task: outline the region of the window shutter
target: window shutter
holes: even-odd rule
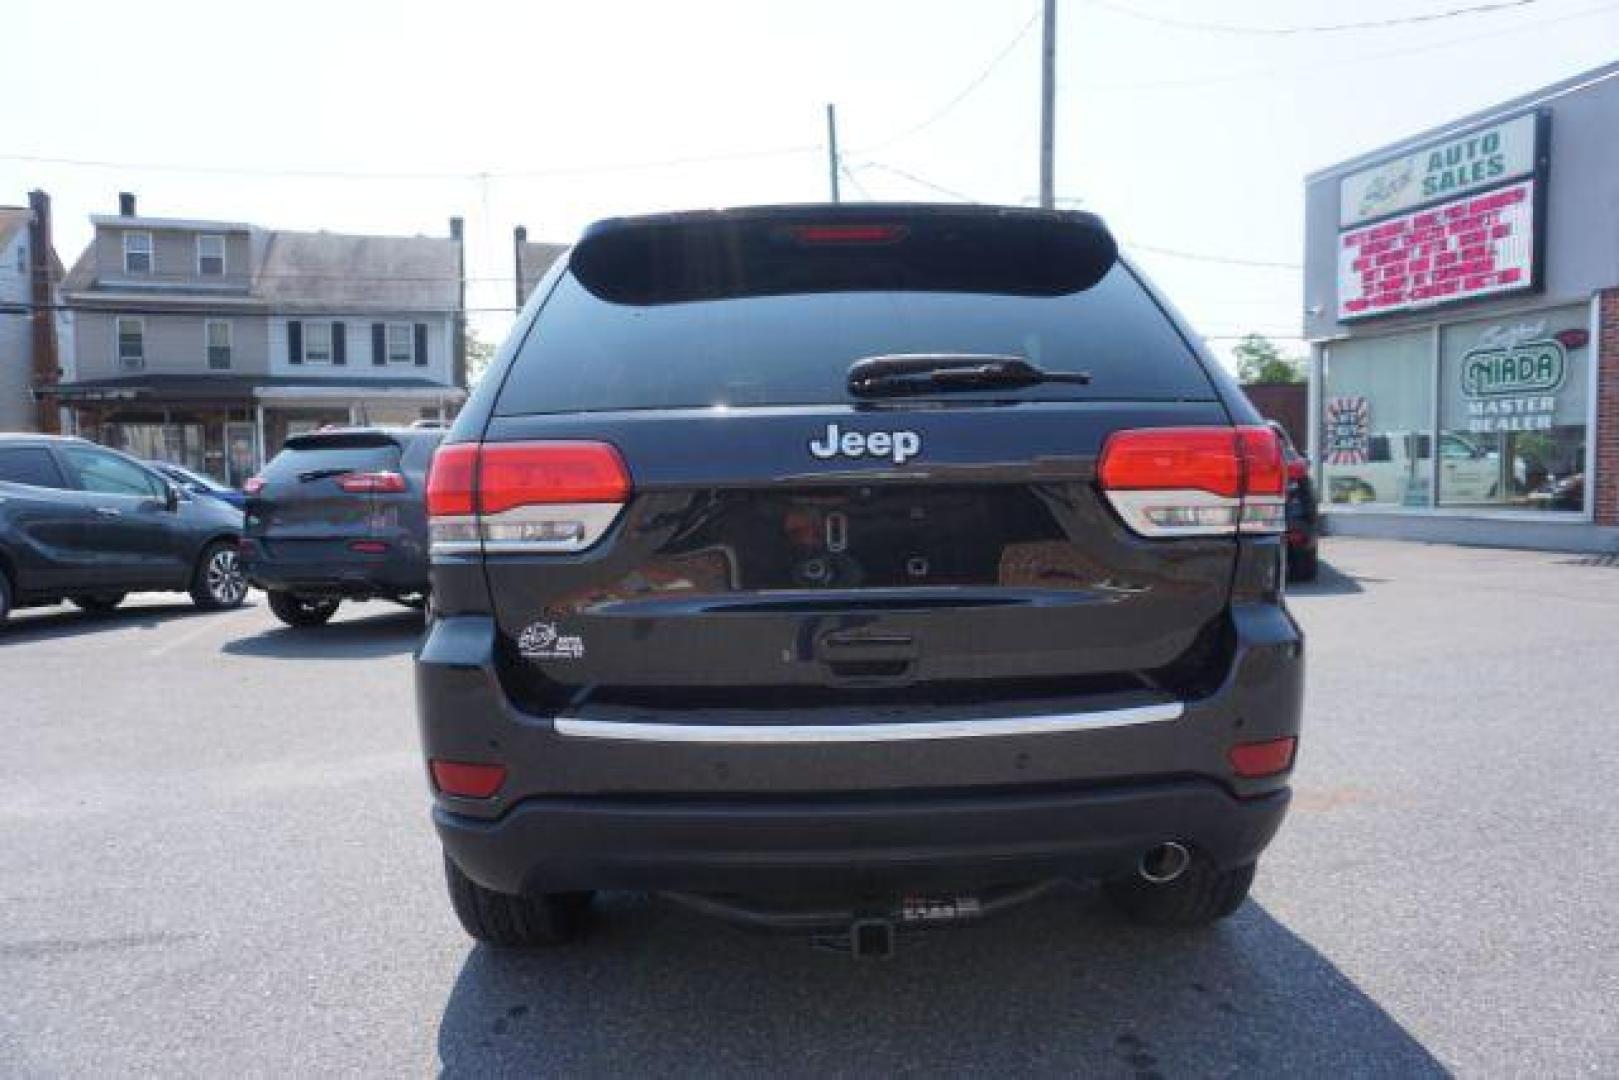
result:
[[[387,355],[386,328],[384,323],[378,322],[372,324],[372,337],[373,364],[377,366],[385,366],[387,362]]]
[[[287,327],[288,353],[288,360],[290,364],[297,365],[302,364],[302,327],[300,321],[293,320],[288,322]]]
[[[428,362],[427,353],[427,324],[417,322],[414,326],[415,348],[415,366],[426,366]]]
[[[346,345],[345,322],[333,322],[331,330],[332,344],[332,360],[334,365],[346,365]]]

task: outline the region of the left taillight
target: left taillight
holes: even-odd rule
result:
[[[405,478],[401,473],[389,471],[348,472],[337,479],[340,490],[350,493],[401,493],[407,491],[407,484]]]
[[[591,547],[608,531],[630,496],[631,476],[616,449],[605,443],[584,440],[444,445],[435,453],[426,488],[433,552],[443,554],[477,552],[574,552]]]
[[[1137,429],[1116,432],[1106,441],[1097,466],[1098,484],[1126,524],[1140,535],[1158,538],[1280,532],[1283,525],[1286,472],[1281,441],[1268,426]]]

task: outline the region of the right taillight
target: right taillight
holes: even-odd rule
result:
[[[1148,538],[1280,532],[1283,526],[1286,472],[1281,442],[1269,427],[1247,426],[1232,428],[1203,427],[1124,430],[1108,437],[1097,466],[1098,483],[1114,508],[1133,531]]]
[[[433,552],[444,554],[476,552],[568,552],[584,550],[602,538],[626,503],[632,488],[629,473],[616,449],[607,443],[579,441],[449,444],[436,451],[428,477],[427,496]]]

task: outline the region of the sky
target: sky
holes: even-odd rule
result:
[[[245,221],[272,228],[445,236],[451,215],[467,219],[471,317],[480,336],[498,341],[512,321],[511,228],[524,223],[532,239],[568,242],[596,218],[653,210],[827,199],[826,103],[837,107],[845,199],[1032,203],[1038,190],[1040,0],[599,0],[443,3],[282,0],[272,5],[156,0],[138,5],[87,0],[9,0],[0,38],[0,203],[21,203],[35,186],[52,194],[59,254],[70,264],[90,238],[89,214],[115,212],[119,190],[136,191],[143,215]],[[1335,162],[1614,59],[1619,50],[1618,0],[1058,0],[1056,185],[1059,203],[1097,212],[1222,355],[1239,334],[1258,330],[1299,352],[1304,175]],[[1309,30],[1348,21],[1407,20],[1480,5],[1490,10],[1367,29]]]

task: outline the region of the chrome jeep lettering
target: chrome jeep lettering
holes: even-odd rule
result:
[[[808,446],[811,454],[822,461],[841,456],[851,458],[884,457],[899,465],[920,453],[921,441],[919,433],[910,430],[869,432],[843,431],[834,423],[828,424],[823,437],[810,439]]]

